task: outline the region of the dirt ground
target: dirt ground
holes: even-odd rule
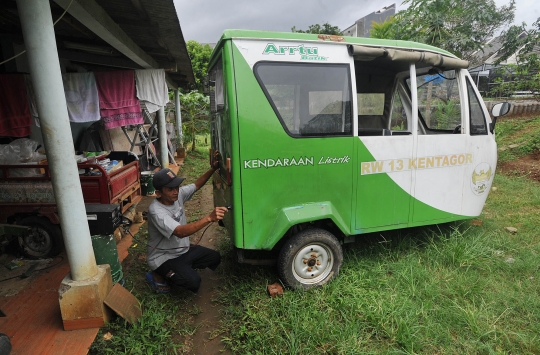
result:
[[[515,160],[499,163],[498,168],[498,172],[502,173],[506,175],[521,176],[526,176],[531,179],[535,181],[540,182],[540,152],[532,155],[528,155]]]
[[[193,323],[197,330],[191,337],[186,338],[184,342],[190,349],[189,354],[197,355],[218,354],[231,354],[225,348],[220,341],[220,337],[217,331],[219,328],[219,317],[220,305],[214,301],[223,281],[219,274],[207,269],[199,271],[202,281],[198,294],[194,298],[196,307],[200,311],[194,316]],[[188,218],[196,212],[200,211],[201,217],[210,213],[213,208],[213,204],[212,187],[210,183],[201,188],[201,193],[185,204],[186,211]],[[221,227],[216,223],[212,223],[205,232],[204,229],[200,231],[190,238],[193,242],[197,242],[203,232],[205,233],[198,244],[213,249],[217,249],[219,239],[222,234],[218,231]]]
[[[174,292],[178,290],[173,289],[173,293],[178,294],[178,297],[188,297],[193,300],[198,311],[190,321],[197,332],[180,340],[184,343],[183,354],[199,355],[216,354],[231,354],[221,343],[218,331],[220,327],[219,318],[220,305],[214,301],[223,281],[219,273],[206,269],[198,271],[202,279],[201,286],[196,296],[186,291]],[[189,201],[184,204],[188,221],[193,217],[200,218],[210,213],[213,207],[212,185],[208,183]],[[190,237],[191,242],[213,249],[218,249],[219,239],[222,235],[218,223],[212,223],[205,232],[204,228]],[[146,212],[153,198],[144,198],[136,207],[137,212]],[[140,256],[138,260],[128,256],[123,264],[124,268],[132,267],[133,263],[141,262],[145,257]]]

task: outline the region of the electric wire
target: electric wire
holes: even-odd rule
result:
[[[64,16],[67,12],[74,0],[71,0],[71,1],[62,14],[53,24],[54,27]],[[10,58],[7,59],[1,62],[0,61],[0,65],[4,64],[18,57],[26,52],[26,50],[24,50]]]
[[[192,248],[198,246],[204,235],[207,230],[214,222],[212,222],[207,226],[206,226],[201,235],[196,242],[192,243],[191,242],[189,246],[182,247],[170,248],[163,249],[165,248],[158,248],[146,243],[146,246],[150,247],[155,250],[160,250],[164,251],[180,249],[187,249]],[[129,229],[129,226],[131,223],[127,225],[126,224],[122,225],[122,229],[123,228],[125,232],[129,233],[133,239],[134,240],[138,243],[144,244],[144,243],[134,236]]]

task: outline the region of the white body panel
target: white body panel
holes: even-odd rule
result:
[[[415,212],[415,205],[423,203],[441,211],[462,216],[476,216],[480,214],[490,189],[495,171],[497,156],[494,136],[489,132],[484,135],[471,136],[469,130],[469,105],[465,81],[469,74],[464,70],[459,70],[458,78],[462,130],[457,134],[422,134],[418,129],[416,94],[409,100],[408,114],[413,122],[410,135],[375,137],[362,136],[358,137],[376,160],[366,171],[359,165],[359,182],[364,174],[386,174],[403,190],[413,198],[410,222],[420,222],[427,220],[420,214]],[[269,39],[245,39],[237,38],[232,41],[252,69],[256,63],[263,61],[279,62],[326,63],[350,64],[353,93],[355,88],[354,61],[343,43],[304,41],[306,42]],[[357,136],[358,119],[357,96],[352,94],[353,134]],[[492,121],[482,101],[481,105],[488,125]],[[369,206],[356,206],[356,208],[369,208]],[[474,86],[475,93],[480,97],[478,92]]]

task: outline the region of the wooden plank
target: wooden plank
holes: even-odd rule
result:
[[[105,325],[104,319],[100,317],[93,317],[95,318],[90,318],[71,320],[63,320],[63,326],[65,331],[69,331],[82,329],[95,328],[99,328]]]
[[[7,316],[0,318],[0,329],[10,337],[13,348],[10,355],[24,355],[28,354],[37,355],[46,355],[50,354],[61,355],[86,355],[99,329],[95,328],[70,331],[64,331],[58,298],[58,289],[62,280],[69,271],[69,266],[65,258],[60,264],[50,269],[39,272],[35,280],[17,295],[0,298],[0,306]]]
[[[113,287],[111,291],[107,296],[103,302],[119,315],[126,320],[131,323],[136,322],[142,315],[141,305],[135,296],[134,296],[127,290],[118,283],[116,283]]]

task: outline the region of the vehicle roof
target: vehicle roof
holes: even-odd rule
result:
[[[305,33],[283,32],[279,32],[252,30],[229,29],[224,31],[211,56],[210,63],[214,61],[214,57],[221,48],[225,41],[233,39],[250,39],[273,40],[279,40],[325,42],[329,42],[346,45],[351,44],[356,44],[370,46],[377,46],[397,48],[412,49],[427,51],[438,53],[455,58],[457,58],[455,55],[447,51],[436,47],[421,43],[409,41],[380,39],[362,37],[334,36]],[[344,40],[340,41],[335,40],[339,38]]]

